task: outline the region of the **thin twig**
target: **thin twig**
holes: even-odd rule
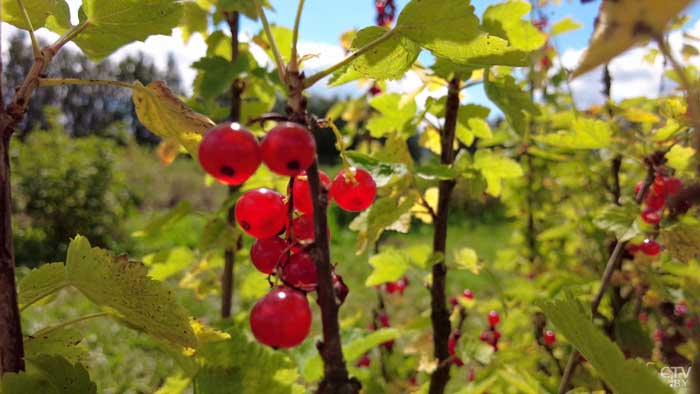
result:
[[[133,84],[125,82],[110,80],[104,80],[90,79],[86,80],[74,78],[40,78],[39,81],[39,86],[42,87],[63,86],[72,85],[105,85],[118,87],[131,89],[135,88]]]
[[[291,51],[291,57],[289,67],[289,72],[298,72],[298,38],[299,34],[300,22],[305,0],[299,0],[295,20],[293,32],[292,46]]]
[[[282,82],[286,82],[286,69],[284,61],[282,57],[268,21],[263,8],[260,0],[254,0],[260,18],[263,25],[264,30],[269,42],[271,48],[278,73],[280,78]]]
[[[356,59],[370,50],[388,40],[395,34],[395,30],[389,30],[384,34],[353,53],[338,63],[309,77],[304,80],[304,87],[307,88],[312,86],[320,80],[341,68],[349,64]]]

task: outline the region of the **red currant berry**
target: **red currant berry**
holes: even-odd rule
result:
[[[488,321],[490,326],[492,327],[496,327],[500,322],[500,318],[499,314],[495,311],[490,311],[488,315]]]
[[[452,307],[456,307],[458,305],[458,301],[457,297],[453,296],[452,296],[450,297],[449,298],[449,302]]]
[[[665,337],[666,336],[664,331],[661,329],[657,329],[654,333],[653,337],[656,342],[662,342]]]
[[[664,207],[666,200],[663,194],[658,194],[652,191],[648,191],[644,198],[644,202],[647,208],[651,210],[658,211]]]
[[[469,289],[465,289],[462,294],[463,298],[470,300],[472,300],[474,299],[474,295],[472,291]]]
[[[649,256],[655,256],[659,254],[660,252],[660,246],[655,240],[649,239],[645,239],[640,246],[640,250],[645,254]]]
[[[415,374],[410,377],[409,376],[408,383],[409,385],[414,387],[418,385],[417,381],[417,377],[416,374]]]
[[[266,136],[263,140],[261,146],[263,162],[267,165],[270,170],[279,175],[292,177],[300,174],[308,168],[314,162],[316,155],[316,144],[313,135],[303,126],[295,123],[287,122],[283,122],[276,125]]]
[[[295,288],[306,291],[311,291],[315,290],[318,281],[317,276],[316,266],[312,258],[308,253],[301,252],[291,256],[282,269],[281,278],[285,283]]]
[[[200,163],[204,170],[222,183],[233,185],[240,185],[253,175],[261,163],[261,152],[256,138],[252,133],[236,123],[225,123],[212,128],[205,136],[200,144],[198,154]]]
[[[270,238],[275,236],[284,230],[287,219],[287,214],[283,196],[275,191],[264,188],[249,190],[241,196],[238,201],[235,208],[235,216],[238,223],[248,234],[256,238]]]
[[[487,331],[483,331],[480,335],[480,340],[487,343],[491,341],[492,335],[491,331],[485,330]]]
[[[665,194],[666,190],[665,185],[666,181],[665,177],[661,175],[657,175],[652,185],[652,189],[655,194],[663,196]]]
[[[371,363],[371,359],[369,355],[369,353],[365,353],[356,363],[356,367],[361,368],[366,368],[370,367]]]
[[[391,325],[389,317],[385,312],[383,312],[378,315],[377,320],[378,320],[381,327],[383,328],[387,328],[391,327]]]
[[[340,207],[346,211],[355,212],[359,212],[368,208],[373,202],[376,196],[376,184],[372,177],[367,171],[356,168],[350,168],[355,179],[355,183],[350,177],[346,177],[346,170],[341,171],[335,178],[331,187],[330,193]]]
[[[672,177],[667,179],[665,185],[665,189],[666,195],[670,197],[674,196],[680,192],[683,188],[683,182],[679,179],[675,177]]]
[[[659,211],[653,210],[649,208],[647,208],[642,212],[641,217],[643,221],[649,224],[654,225],[658,224],[661,220],[661,215]]]
[[[288,243],[284,240],[278,237],[271,237],[273,238],[257,239],[250,250],[250,257],[252,262],[259,271],[266,274],[272,274],[278,265],[279,264],[283,264],[289,247]]]
[[[698,323],[698,318],[696,317],[690,317],[686,322],[686,327],[689,329],[694,329],[695,327]]]
[[[500,331],[496,330],[493,331],[494,338],[496,342],[500,340],[501,336],[502,335]]]
[[[310,188],[308,178],[304,172],[296,177],[294,182],[292,194],[293,198],[294,208],[305,214],[313,215],[313,206]],[[319,171],[319,175],[322,187],[329,189],[331,185],[331,181],[327,174],[322,171]]]
[[[382,93],[382,89],[376,85],[373,85],[369,90],[368,92],[370,96],[374,96],[378,95]]]
[[[684,302],[680,302],[674,306],[674,314],[679,317],[685,317],[688,313],[688,307],[686,303]]]
[[[274,348],[290,348],[301,344],[308,335],[311,327],[311,311],[306,296],[302,293],[285,286],[279,286],[274,289],[255,304],[251,311],[250,318],[250,327],[256,339],[261,343]]]
[[[475,381],[475,370],[472,368],[469,369],[468,377],[468,381],[471,382]]]
[[[546,330],[543,334],[543,339],[545,344],[550,347],[554,345],[556,341],[556,335],[553,331],[549,330]]]

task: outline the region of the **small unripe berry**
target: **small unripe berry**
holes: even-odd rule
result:
[[[286,206],[282,195],[272,190],[264,188],[260,188],[247,191],[241,196],[238,201],[235,208],[235,216],[238,223],[245,232],[256,238],[270,238],[275,236],[284,230],[287,221],[286,210]]]
[[[308,335],[311,327],[311,310],[305,294],[284,286],[279,286],[274,289],[255,304],[251,311],[250,318],[250,327],[256,339],[263,344],[276,348],[290,348],[301,344]]]
[[[211,128],[201,141],[198,151],[199,161],[205,171],[222,183],[233,185],[240,185],[253,175],[261,163],[262,156],[256,137],[249,131],[236,123],[225,123]]]
[[[284,240],[278,237],[271,237],[273,238],[257,239],[251,248],[250,255],[251,260],[257,269],[261,272],[267,274],[273,273],[278,264],[283,264],[289,247],[288,243]]]
[[[271,171],[279,175],[292,177],[300,174],[312,165],[316,157],[316,144],[313,136],[304,126],[290,122],[281,122],[276,125],[264,138],[261,145],[262,155],[262,159]]]
[[[377,191],[375,182],[371,175],[366,171],[358,168],[349,168],[354,176],[355,182],[348,176],[346,176],[346,171],[342,170],[335,178],[331,186],[330,193],[340,208],[347,211],[354,212],[360,212],[370,207],[376,196]]]

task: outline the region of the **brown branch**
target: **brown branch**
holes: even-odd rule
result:
[[[429,394],[443,394],[450,377],[450,364],[444,361],[449,359],[448,344],[451,328],[447,306],[446,293],[446,286],[447,268],[444,259],[433,266],[432,273],[431,298],[431,318],[433,333],[434,356],[438,361],[438,366],[431,376]],[[456,126],[460,102],[459,95],[461,88],[461,81],[454,77],[449,83],[444,127],[441,133],[441,164],[450,165],[454,162],[454,145]],[[446,250],[447,228],[449,205],[450,198],[455,185],[455,180],[442,180],[439,184],[438,206],[434,226],[433,253],[445,255]]]
[[[235,258],[236,252],[242,248],[242,237],[238,234],[234,247],[226,247],[223,258],[225,262],[221,282],[221,316],[223,319],[231,317],[234,292],[234,286]],[[239,42],[238,38],[239,24],[239,12],[230,13],[226,11],[224,14],[230,30],[231,36],[231,63],[235,63],[239,56]],[[243,92],[243,86],[242,82],[237,77],[233,82],[230,89],[231,100],[230,107],[230,122],[239,122],[241,110],[241,96]],[[235,228],[235,203],[227,210],[227,224]],[[231,186],[228,190],[229,196],[233,196],[241,186]]]
[[[322,341],[316,344],[324,364],[324,376],[317,389],[318,394],[358,394],[361,388],[360,382],[356,379],[349,376],[342,350],[339,319],[339,305],[336,298],[332,277],[333,268],[330,261],[330,250],[328,232],[327,212],[328,202],[328,191],[320,185],[318,162],[317,160],[306,170],[312,198],[314,219],[314,241],[311,253],[317,268],[318,286],[317,284],[318,303],[321,311],[322,329]],[[286,76],[290,94],[287,111],[291,121],[315,128],[306,112],[306,100],[303,96],[304,84],[304,75],[297,72],[288,72]]]

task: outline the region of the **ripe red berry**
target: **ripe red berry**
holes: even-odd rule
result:
[[[665,332],[661,329],[657,329],[654,333],[653,337],[656,342],[662,342],[665,337]]]
[[[294,182],[292,194],[293,198],[294,208],[303,213],[313,215],[313,206],[310,188],[308,178],[304,172],[296,177]],[[327,174],[322,171],[319,171],[319,175],[321,184],[324,188],[329,189],[331,185],[331,181]]]
[[[284,230],[287,219],[287,214],[283,196],[275,191],[264,188],[249,190],[241,196],[238,201],[235,208],[235,216],[238,223],[248,234],[256,238],[270,238],[275,236]]]
[[[357,368],[365,368],[370,367],[371,363],[371,359],[369,355],[369,353],[365,353],[356,363]]]
[[[285,286],[278,286],[258,301],[252,309],[249,320],[251,329],[256,339],[261,343],[274,348],[289,348],[299,345],[308,336],[311,325],[311,311],[306,296],[302,293]]]
[[[449,299],[449,302],[452,307],[454,307],[458,305],[458,301],[457,297],[453,296],[452,295]]]
[[[383,328],[387,328],[391,327],[391,325],[389,317],[385,312],[383,312],[378,315],[377,320],[378,320],[381,327]]]
[[[665,189],[666,195],[670,197],[674,196],[680,192],[683,188],[683,184],[681,180],[675,177],[671,177],[666,180],[665,185]]]
[[[556,341],[556,335],[553,331],[549,330],[546,330],[543,334],[543,339],[545,344],[550,347],[554,345]]]
[[[661,220],[661,214],[659,211],[650,209],[651,208],[647,208],[642,212],[641,217],[643,221],[649,224],[654,225],[658,224]]]
[[[666,184],[666,179],[665,177],[661,175],[657,175],[652,185],[651,189],[655,194],[660,195],[664,195],[666,191],[665,182]]]
[[[297,289],[305,291],[314,291],[318,283],[316,266],[312,258],[308,253],[301,252],[291,256],[282,269],[281,274],[281,279],[287,284]]]
[[[273,273],[276,267],[284,262],[289,245],[286,241],[278,237],[271,237],[273,238],[257,239],[250,250],[250,257],[252,262],[259,271],[266,274],[270,274]]]
[[[350,177],[346,177],[346,171],[342,170],[335,178],[331,187],[330,193],[340,207],[346,211],[355,212],[359,212],[368,208],[373,202],[377,194],[375,181],[367,171],[357,168],[351,167],[351,171],[355,179],[355,183]]]
[[[402,295],[404,294],[405,289],[409,283],[409,281],[408,277],[404,277],[395,282],[389,282],[385,284],[385,288],[387,292],[387,293],[392,294],[397,293],[397,292]]]
[[[490,326],[492,327],[496,327],[500,322],[500,318],[499,314],[495,311],[490,311],[488,315],[488,321]]]
[[[416,386],[418,385],[417,381],[417,377],[416,374],[413,374],[410,378],[409,376],[408,382],[410,386]]]
[[[657,211],[662,209],[666,202],[665,196],[662,194],[657,194],[650,189],[645,196],[644,203],[648,209]]]
[[[473,382],[475,379],[475,371],[472,367],[471,369],[470,367],[468,375],[468,380],[469,382]]]
[[[263,162],[276,174],[284,176],[297,176],[311,166],[316,156],[316,144],[313,136],[304,126],[290,122],[280,122],[271,130],[270,130],[263,140],[261,146]]]
[[[688,313],[688,307],[686,303],[684,301],[674,305],[674,314],[679,317],[685,317]]]
[[[205,171],[223,183],[231,185],[240,185],[254,174],[261,162],[262,155],[256,138],[252,133],[236,123],[225,123],[210,129],[201,142],[198,151],[199,161]]]
[[[463,298],[470,300],[472,300],[474,299],[474,295],[472,291],[469,289],[465,289],[462,294]]]
[[[659,254],[660,252],[660,245],[655,240],[649,239],[645,239],[640,246],[640,250],[645,254],[649,256],[655,256]]]

